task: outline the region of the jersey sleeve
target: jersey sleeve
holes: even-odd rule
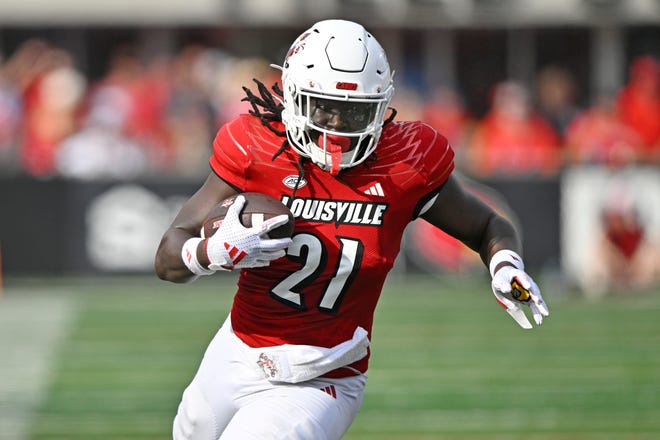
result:
[[[447,139],[430,126],[423,123],[420,135],[425,139],[429,146],[426,153],[421,169],[430,190],[437,190],[448,179],[454,168],[454,152]]]
[[[244,191],[247,185],[249,170],[251,156],[245,134],[244,119],[240,116],[222,126],[219,130],[213,142],[213,151],[209,162],[212,169],[219,177],[238,190]]]
[[[414,210],[413,218],[416,218],[433,203],[437,194],[454,170],[454,152],[447,139],[430,126],[424,123],[421,124],[420,137],[428,146],[425,152],[424,159],[420,165],[420,173],[424,179],[426,188],[425,193],[419,200]]]

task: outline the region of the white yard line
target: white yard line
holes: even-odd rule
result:
[[[45,291],[37,292],[23,289],[15,291],[6,289],[0,300],[0,440],[24,440],[29,434],[29,429],[36,409],[41,402],[51,378],[52,368],[61,343],[66,337],[75,313],[74,301],[60,291]]]

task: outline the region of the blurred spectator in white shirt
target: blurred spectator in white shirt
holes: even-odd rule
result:
[[[113,86],[106,86],[97,90],[92,100],[90,109],[83,126],[79,131],[66,139],[59,146],[56,157],[56,166],[59,173],[65,177],[85,180],[108,179],[128,179],[137,177],[149,172],[149,162],[142,146],[124,134],[124,130],[129,113],[130,99],[121,88]]]

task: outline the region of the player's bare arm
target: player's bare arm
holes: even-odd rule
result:
[[[509,249],[521,254],[521,241],[517,232],[511,223],[478,198],[463,187],[456,176],[452,174],[442,187],[435,202],[430,209],[421,216],[425,220],[461,241],[473,250],[479,253],[484,264],[488,265],[493,255],[498,251],[504,249]]]
[[[464,189],[456,177],[452,175],[444,184],[434,203],[421,217],[458,239],[480,254],[482,260],[489,269],[492,279],[491,287],[496,299],[520,326],[526,329],[533,328],[522,310],[522,305],[528,306],[537,325],[541,324],[544,317],[549,315],[548,309],[535,282],[524,270],[524,264],[521,256],[521,241],[518,233],[512,224],[475,196]]]
[[[194,274],[186,267],[181,257],[181,251],[184,244],[190,238],[199,236],[199,232],[206,216],[216,204],[228,197],[237,193],[234,189],[212,172],[197,192],[186,202],[164,235],[157,250],[155,261],[155,271],[161,279],[176,282],[186,282],[193,278]],[[201,259],[203,255],[199,254]]]

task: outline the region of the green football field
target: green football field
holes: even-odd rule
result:
[[[539,328],[524,332],[494,301],[486,278],[424,278],[396,277],[388,283],[376,315],[368,384],[363,406],[346,438],[382,440],[463,439],[660,439],[660,290],[633,295],[620,293],[599,301],[589,301],[577,295],[545,290],[552,316]],[[0,360],[0,424],[0,439],[14,439],[8,432],[13,428],[16,440],[167,439],[181,393],[194,374],[205,347],[226,316],[236,280],[231,276],[219,275],[191,285],[175,285],[152,278],[134,277],[89,279],[7,280],[0,303],[0,321],[5,320],[0,349],[14,359],[28,359],[14,364]],[[50,350],[41,372],[35,371],[41,379],[30,379],[29,372],[40,353]],[[18,329],[12,336],[9,324]],[[13,377],[23,377],[15,386]]]

